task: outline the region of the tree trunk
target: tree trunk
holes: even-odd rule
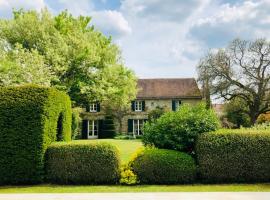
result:
[[[257,119],[259,115],[257,114],[255,113],[257,112],[250,112],[249,117],[250,117],[250,121],[252,126],[255,124]]]

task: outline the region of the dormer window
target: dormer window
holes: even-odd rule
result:
[[[142,107],[142,101],[135,101],[135,111],[142,111],[143,110]]]
[[[97,112],[97,103],[91,103],[89,106],[89,111],[92,112]]]

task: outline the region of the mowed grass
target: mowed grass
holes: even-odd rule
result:
[[[61,185],[47,185],[43,185],[27,186],[4,186],[0,187],[0,193],[95,193],[114,192],[112,193],[119,192],[248,192],[270,192],[270,184],[235,184],[213,185],[202,185],[198,184],[192,185],[150,185],[128,186],[113,185],[103,186],[83,186]]]
[[[98,139],[94,140],[75,140],[74,142],[92,143],[106,142],[107,143],[114,145],[119,148],[120,154],[121,162],[128,162],[132,154],[138,149],[143,146],[142,142],[139,140],[130,140],[112,139]]]

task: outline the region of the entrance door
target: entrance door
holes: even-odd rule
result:
[[[98,120],[89,120],[88,123],[88,139],[91,139],[98,138]]]
[[[144,122],[144,120],[142,119],[137,119],[133,120],[133,134],[136,135],[142,135],[143,134],[142,130]]]

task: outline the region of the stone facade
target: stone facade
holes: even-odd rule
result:
[[[142,134],[141,129],[144,123],[148,118],[148,113],[152,110],[158,107],[162,107],[167,111],[172,111],[175,107],[175,102],[181,102],[180,106],[183,104],[195,104],[200,102],[202,98],[195,79],[139,79],[138,84],[138,90],[137,99],[131,103],[130,112],[125,115],[122,119],[122,126],[121,131],[118,123],[115,119],[115,127],[117,131],[122,133],[129,134],[138,135]],[[86,124],[94,120],[98,121],[102,121],[105,117],[105,113],[103,109],[101,103],[99,112],[87,112],[84,110],[81,115],[84,121],[88,121]],[[141,102],[139,111],[135,111],[135,102]],[[87,130],[82,129],[89,135],[89,127]]]

